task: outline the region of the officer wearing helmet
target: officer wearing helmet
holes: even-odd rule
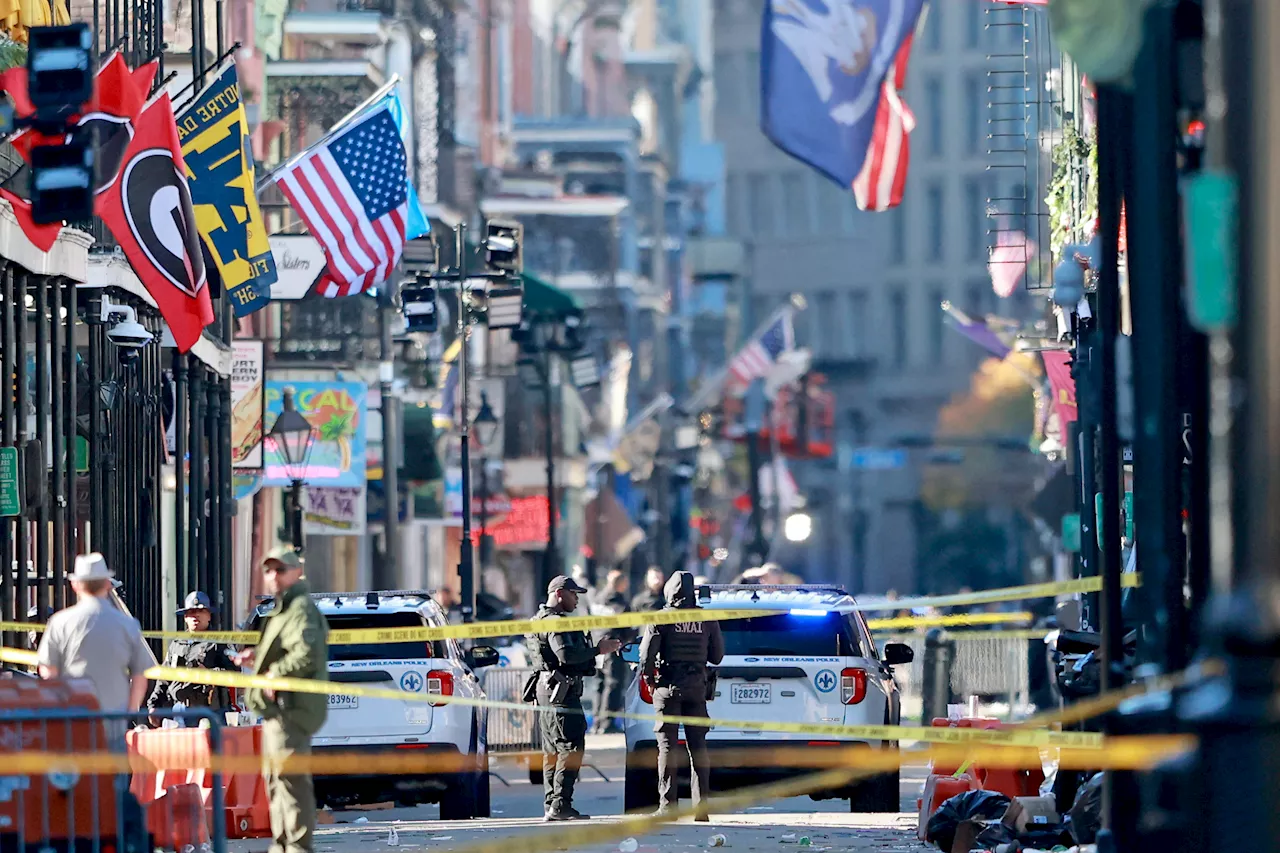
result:
[[[176,681],[157,681],[147,700],[147,712],[168,708],[208,708],[216,712],[228,710],[232,705],[228,688]],[[163,663],[166,667],[198,668],[236,672],[240,671],[230,658],[225,645],[207,641],[192,637],[172,640]],[[183,608],[177,612],[183,618],[186,630],[195,636],[209,630],[214,610],[208,595],[201,591],[194,591],[186,597]],[[160,724],[159,718],[152,716],[150,721],[154,727]]]

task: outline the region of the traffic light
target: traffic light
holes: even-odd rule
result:
[[[486,266],[492,271],[519,274],[523,269],[522,246],[522,226],[519,222],[502,220],[487,220],[486,225],[486,233],[484,248]]]
[[[92,218],[94,211],[93,199],[94,151],[82,138],[73,138],[62,144],[42,145],[31,148],[31,209],[33,221],[38,224],[51,224],[65,221],[84,221]]]
[[[438,330],[437,290],[426,277],[418,277],[412,282],[402,283],[400,293],[404,314],[409,332],[419,332],[432,333]]]
[[[31,28],[28,33],[27,94],[35,110],[34,115],[23,119],[20,123],[52,136],[66,134],[68,122],[93,98],[95,74],[91,57],[92,37],[88,24],[79,23],[65,26]],[[89,220],[93,215],[95,149],[93,145],[81,137],[67,136],[63,142],[37,146],[31,149],[31,194],[32,218],[37,225]]]
[[[59,27],[34,27],[29,32],[27,64],[28,74],[28,96],[38,115],[60,114],[64,120],[80,110],[92,97],[95,76],[91,59],[92,36],[88,24],[78,23]]]

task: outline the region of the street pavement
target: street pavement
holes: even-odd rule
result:
[[[786,853],[847,853],[918,853],[933,849],[916,840],[916,801],[924,775],[920,769],[903,769],[901,814],[850,814],[848,800],[815,801],[805,797],[781,800],[733,813],[715,813],[714,798],[710,823],[697,824],[686,820],[637,837],[638,853],[674,853],[707,848],[710,835],[724,833],[729,850]],[[335,822],[318,827],[315,853],[374,853],[394,847],[388,843],[394,828],[398,849],[450,851],[480,843],[500,842],[505,837],[554,831],[583,824],[547,824],[542,821],[543,788],[529,784],[527,768],[513,761],[495,758],[492,764],[491,819],[447,822],[438,819],[438,805],[343,811],[328,814]],[[575,806],[594,817],[590,824],[619,821],[623,810],[623,747],[621,735],[590,737],[587,758],[575,797]],[[264,849],[263,840],[230,842],[229,853],[250,853]],[[618,853],[618,840],[577,848],[592,853]],[[780,839],[793,831],[812,840],[807,850]]]

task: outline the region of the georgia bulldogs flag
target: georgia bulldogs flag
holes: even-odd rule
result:
[[[174,114],[168,93],[161,94],[144,108],[136,123],[131,143],[123,153],[119,176],[99,195],[99,214],[118,242],[134,270],[155,301],[181,353],[189,351],[214,316],[191,197],[189,193]]]

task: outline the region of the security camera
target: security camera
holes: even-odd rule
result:
[[[102,301],[102,320],[109,323],[114,318],[119,318],[107,330],[108,339],[122,350],[134,351],[142,348],[152,341],[154,335],[138,322],[136,310],[130,306],[112,303],[104,297]]]

